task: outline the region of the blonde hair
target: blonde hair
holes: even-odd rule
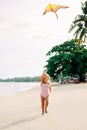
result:
[[[41,77],[41,83],[50,83],[50,76],[45,72],[47,72],[46,68],[43,72],[42,76]]]

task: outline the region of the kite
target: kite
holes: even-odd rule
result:
[[[44,16],[47,12],[51,12],[55,13],[55,14],[58,20],[58,16],[56,12],[60,9],[62,8],[63,9],[68,8],[70,7],[61,5],[53,4],[48,4],[48,5],[44,11],[43,14]]]

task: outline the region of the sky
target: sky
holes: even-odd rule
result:
[[[71,39],[73,35],[72,33],[68,33],[68,31],[72,22],[77,15],[82,13],[81,10],[81,2],[83,2],[86,0],[0,0],[0,78],[4,78],[23,77],[28,77],[39,76],[41,75],[45,65],[47,64],[46,60],[49,58],[45,54],[52,49],[55,45],[58,45],[62,43],[67,40]],[[69,8],[65,9],[61,9],[57,11],[58,17],[58,21],[54,13],[49,12],[43,16],[44,15],[42,15],[46,7],[49,3],[63,5],[69,6]]]

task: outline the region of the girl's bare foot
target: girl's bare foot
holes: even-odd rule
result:
[[[45,109],[45,113],[48,113],[46,107]]]
[[[44,115],[44,111],[43,110],[42,115]]]

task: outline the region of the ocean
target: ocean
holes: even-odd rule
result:
[[[18,82],[20,83],[14,82],[0,82],[0,94],[1,98],[3,96],[10,96],[14,94],[28,90],[32,89],[32,88],[40,86],[40,83],[38,82],[26,82],[28,83],[24,82]]]

